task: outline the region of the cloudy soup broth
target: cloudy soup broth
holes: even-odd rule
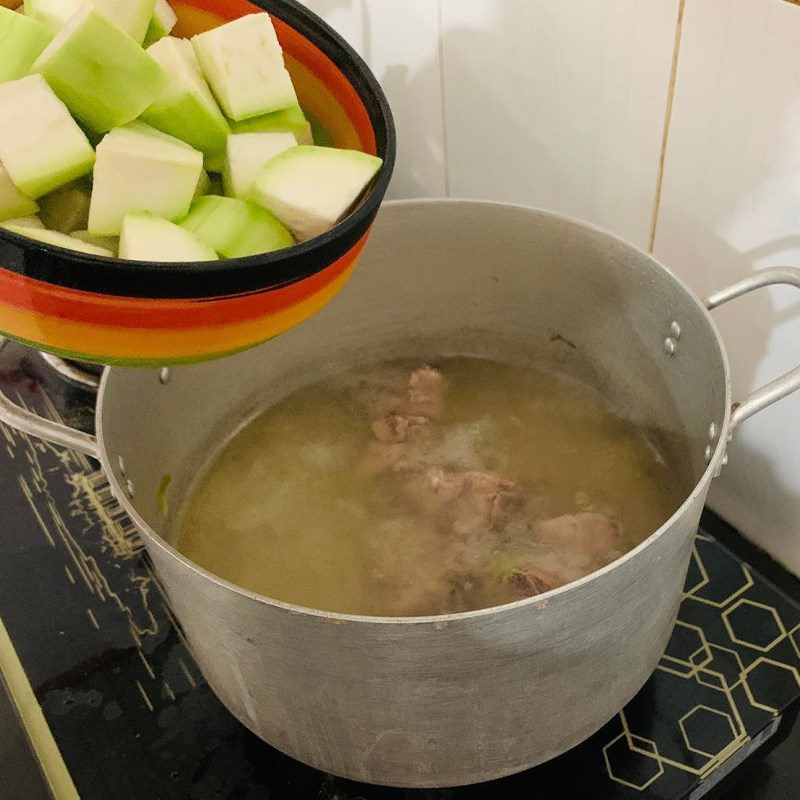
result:
[[[685,494],[668,462],[640,428],[612,413],[596,390],[575,380],[549,371],[473,358],[449,358],[430,362],[398,361],[355,370],[306,387],[265,411],[226,445],[189,493],[178,519],[177,548],[187,557],[221,578],[266,597],[318,610],[377,616],[418,616],[463,612],[516,601],[565,585],[611,563],[649,536],[674,513]]]

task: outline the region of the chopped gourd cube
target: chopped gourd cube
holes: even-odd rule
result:
[[[0,119],[4,120],[0,128],[0,159],[10,178],[19,190],[30,198],[36,199],[90,172],[95,160],[95,153],[88,139],[70,115],[66,107],[40,75],[31,75],[16,81],[0,84]]]
[[[0,222],[0,228],[10,228],[14,227],[29,228],[44,230],[45,226],[41,221],[38,216],[33,215],[23,217],[10,219]]]
[[[79,122],[94,134],[101,134],[138,118],[155,100],[168,84],[169,78],[151,56],[93,6],[87,2],[69,19],[33,65],[33,71],[41,74]]]
[[[69,233],[87,227],[91,193],[91,183],[86,179],[82,179],[62,187],[43,197],[39,201],[41,218],[47,228],[64,233]]]
[[[36,214],[38,210],[38,204],[21,192],[11,180],[6,170],[0,162],[0,221],[21,217],[25,217]]]
[[[66,234],[54,231],[25,227],[12,227],[7,228],[13,232],[43,243],[92,255],[111,257],[115,256],[112,251],[79,240]]]
[[[127,216],[122,227],[119,249],[119,258],[138,261],[171,262],[213,261],[218,259],[216,251],[204,244],[191,232],[162,218],[146,213],[135,213]]]
[[[126,33],[140,45],[143,41],[155,11],[155,0],[88,0],[92,5],[117,27]],[[26,4],[26,15],[44,23],[54,30],[61,29],[81,7],[85,0],[29,0]]]
[[[298,145],[313,145],[314,141],[310,124],[299,104],[285,109],[261,116],[252,118],[238,122],[230,122],[231,130],[234,134],[277,132],[292,133],[296,136]]]
[[[148,48],[147,52],[161,67],[169,78],[167,85],[154,102],[141,116],[142,121],[189,144],[207,157],[213,157],[224,152],[230,129],[204,79],[191,44],[188,40],[165,37]]]
[[[108,236],[98,236],[91,234],[87,229],[71,232],[70,236],[83,242],[103,248],[112,252],[116,255],[119,245],[119,238]]]
[[[181,223],[181,227],[192,232],[203,242],[225,258],[237,258],[266,253],[292,246],[294,241],[290,233],[273,214],[256,203],[216,196],[207,196],[195,201],[186,219]]]
[[[284,151],[297,145],[297,141],[293,133],[247,133],[245,134],[233,134],[228,137],[226,155],[222,176],[226,196],[242,199],[251,199],[255,179],[260,171],[269,160]]]
[[[177,15],[166,0],[157,0],[155,7],[154,13],[145,36],[144,44],[145,48],[164,37],[169,35],[177,23]]]
[[[187,215],[204,167],[202,154],[179,140],[162,133],[142,123],[137,122],[111,131],[98,146],[89,216],[88,231],[98,235],[119,235],[124,218],[132,212],[146,211],[171,220]]]
[[[269,13],[260,13],[245,16],[209,31],[195,36],[192,40],[200,65],[218,101],[228,117],[237,121],[259,116],[299,104],[289,73],[285,68],[282,51]]]
[[[41,54],[53,38],[53,33],[45,24],[17,13],[4,7],[0,7],[0,82],[13,81],[28,75],[34,62]]]
[[[357,151],[311,146],[298,146],[283,152],[269,161],[256,178],[253,194],[254,199],[273,212],[294,234],[299,241],[306,241],[331,229],[345,216],[381,168],[383,162],[380,158]]]

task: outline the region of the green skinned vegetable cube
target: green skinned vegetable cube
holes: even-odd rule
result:
[[[303,145],[310,145],[314,144],[310,123],[300,106],[296,105],[285,109],[238,122],[230,122],[231,130],[234,134],[275,132],[280,133],[293,133],[297,139],[297,143]]]
[[[46,228],[37,215],[23,217],[10,219],[0,222],[0,228],[33,228],[41,230]]]
[[[33,240],[83,253],[100,256],[113,257],[115,253],[104,248],[84,242],[65,234],[54,231],[20,227],[8,227],[13,232],[25,236]]]
[[[36,214],[38,210],[37,203],[22,193],[11,180],[5,168],[0,163],[0,221],[8,220],[17,217],[25,217]]]
[[[111,22],[141,45],[155,10],[155,0],[89,0],[91,4]],[[84,0],[27,0],[25,14],[44,23],[54,30],[62,28],[83,5]]]
[[[54,31],[59,30],[81,6],[82,0],[25,0],[25,14],[32,19],[39,21]]]
[[[211,180],[209,174],[204,170],[202,170],[198,182],[193,198],[196,199],[211,194]]]
[[[269,14],[262,13],[245,16],[197,36],[192,40],[201,68],[225,114],[232,120],[239,121],[297,105],[297,97],[290,77],[284,66],[283,54]]]
[[[80,230],[70,233],[71,237],[88,244],[103,248],[115,254],[118,252],[119,244],[119,237],[97,236],[92,234],[87,230]]]
[[[69,114],[67,109],[40,75],[32,75],[17,81],[0,84],[0,118],[4,122],[0,127],[0,159],[14,184],[28,197],[36,199],[91,172],[95,157],[94,151],[85,135]]]
[[[119,247],[119,257],[128,260],[162,262],[190,262],[219,260],[214,250],[203,243],[191,232],[162,218],[146,213],[138,213],[125,216]]]
[[[142,121],[189,144],[209,158],[224,152],[230,129],[204,79],[191,44],[188,40],[165,37],[148,48],[147,52],[162,68],[169,77],[168,85],[153,104],[141,116]]]
[[[166,0],[157,0],[154,12],[144,39],[144,46],[147,47],[164,37],[169,35],[177,23],[177,16],[172,8]]]
[[[297,145],[297,141],[293,133],[247,133],[228,136],[226,155],[222,176],[226,195],[245,200],[251,198],[255,179],[261,170],[269,160],[284,151]]]
[[[64,233],[69,233],[87,227],[91,193],[91,185],[88,179],[81,179],[58,189],[51,193],[42,197],[39,201],[41,218],[47,228]]]
[[[142,123],[137,122],[114,130],[105,137],[98,147],[89,217],[88,230],[95,235],[120,235],[124,218],[132,212],[147,211],[170,220],[186,216],[201,177],[203,166],[202,154],[184,143]]]
[[[92,4],[113,23],[131,37],[136,43],[141,45],[144,40],[155,11],[156,0],[91,0]]]
[[[157,63],[128,36],[90,5],[84,5],[65,25],[33,65],[33,70],[41,74],[81,124],[93,133],[100,134],[135,120],[149,107],[168,84],[168,77]]]
[[[269,212],[258,204],[224,197],[208,196],[195,201],[186,219],[181,223],[181,227],[192,232],[199,239],[225,258],[240,258],[270,252],[292,246],[295,242],[288,230]]]
[[[0,83],[19,79],[28,75],[34,62],[44,50],[53,38],[53,34],[47,26],[37,21],[0,6]]]
[[[256,178],[252,197],[276,215],[293,233],[298,240],[305,241],[330,230],[345,216],[381,168],[383,162],[380,158],[357,151],[311,146],[298,146],[285,151],[269,161]]]

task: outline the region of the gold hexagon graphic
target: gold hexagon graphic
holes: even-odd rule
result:
[[[742,599],[721,614],[722,618],[732,641],[762,652],[769,652],[776,644],[784,639],[787,635],[785,627],[779,615],[773,607],[747,599]],[[761,637],[761,641],[751,641],[757,635]],[[741,637],[749,635],[750,639]]]
[[[788,633],[789,639],[799,659],[800,659],[800,625],[798,625]]]
[[[701,704],[692,709],[679,720],[679,725],[687,749],[692,752],[712,759],[716,757],[735,742],[738,734],[735,726],[729,714]]]
[[[696,569],[699,576],[697,583],[690,587],[684,589],[684,596],[691,596],[709,583],[709,577],[696,546],[693,547],[691,559],[693,564]],[[692,565],[689,570],[691,573]]]
[[[698,673],[695,677],[698,683],[713,689],[726,692],[731,690],[740,683],[742,674],[745,668],[738,651],[709,642],[708,648],[714,658],[699,665]]]
[[[684,596],[703,604],[717,608],[723,608],[754,585],[754,580],[748,566],[744,564],[739,564],[743,578],[743,583],[722,600],[713,600],[699,595],[698,592],[706,587],[713,588],[713,582],[709,577],[708,571],[703,562],[699,552],[695,546],[693,553],[695,563],[701,576],[701,580],[694,586],[684,591]]]
[[[689,678],[696,674],[699,668],[712,659],[704,632],[701,627],[678,620],[675,625],[672,636],[662,657],[659,668],[681,677]],[[702,659],[697,657],[702,654]]]
[[[645,738],[623,732],[602,748],[608,776],[617,783],[642,792],[663,775],[664,769],[656,743]]]
[[[763,695],[763,687],[768,687],[773,694],[780,692],[781,683],[785,684],[787,699],[796,692],[796,688],[800,686],[800,673],[797,668],[765,657],[760,657],[743,672],[742,679],[745,692],[751,705],[769,712],[776,714],[779,709],[766,703],[766,699]],[[792,681],[798,686],[793,686]]]
[[[725,677],[716,671],[704,669],[699,669],[695,678],[698,683],[708,688],[723,692],[728,689],[726,682]]]

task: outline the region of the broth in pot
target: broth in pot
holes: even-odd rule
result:
[[[667,458],[641,428],[615,414],[595,389],[570,377],[546,370],[472,358],[446,358],[432,363],[397,361],[354,370],[306,387],[265,411],[225,445],[189,493],[178,519],[177,549],[198,565],[243,588],[276,600],[319,610],[371,616],[426,616],[468,611],[513,602],[570,583],[609,564],[646,539],[673,514],[686,494]]]

